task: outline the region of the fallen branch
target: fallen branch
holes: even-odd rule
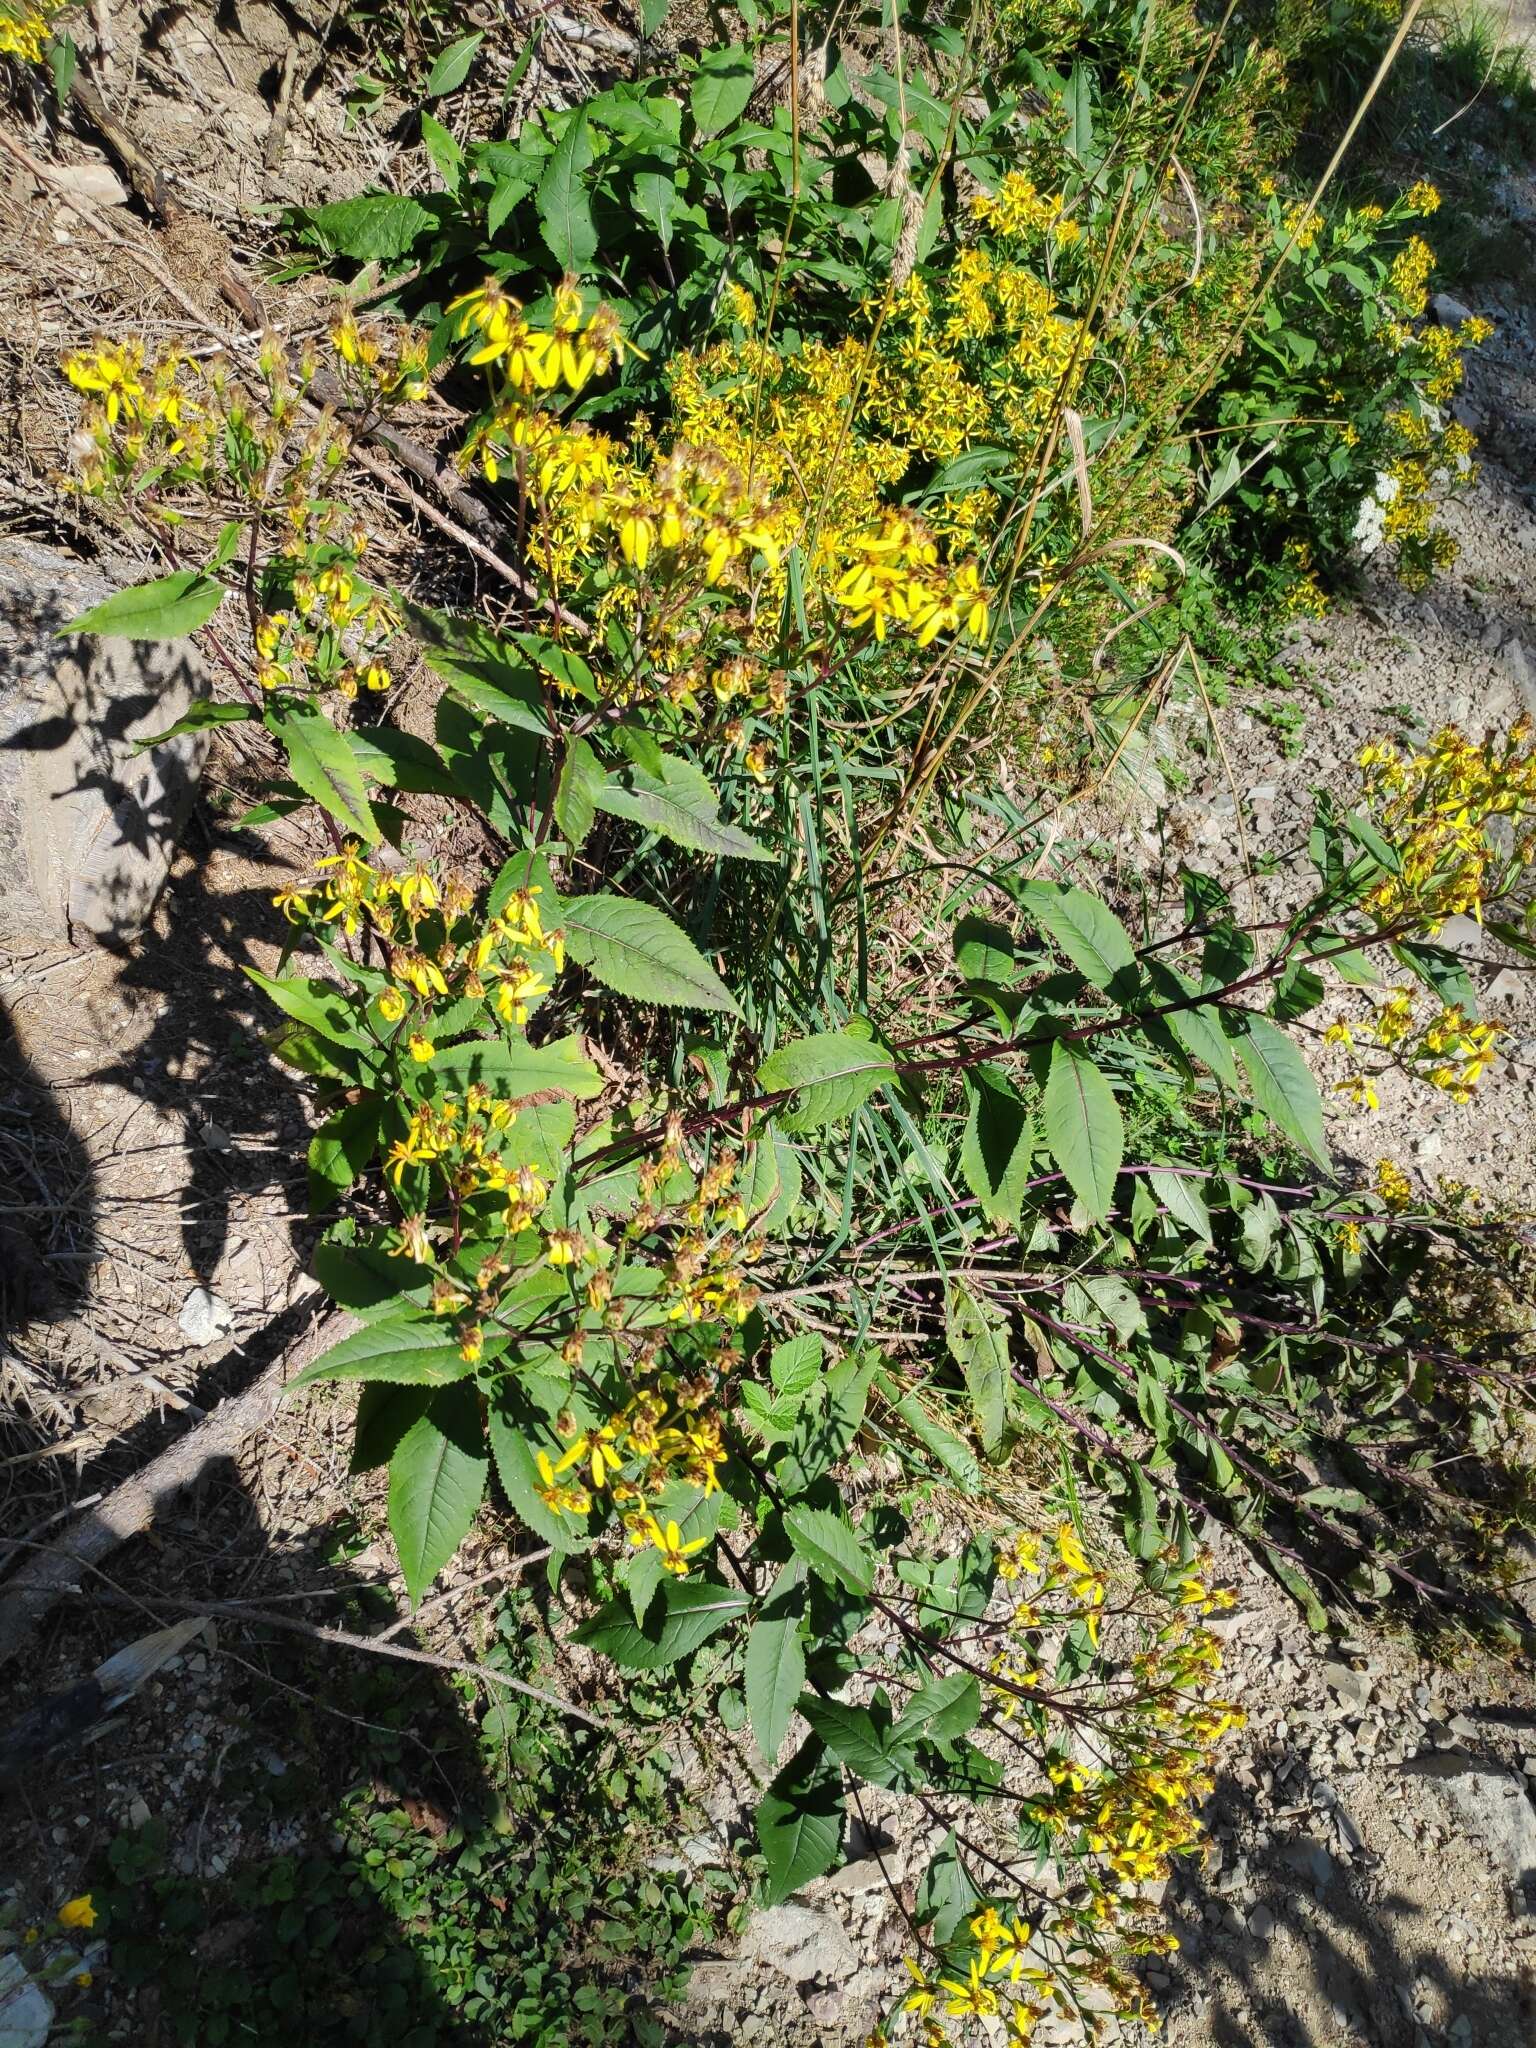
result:
[[[404,1646],[383,1636],[367,1636],[232,1602],[194,1602],[152,1595],[135,1600],[132,1604],[144,1608],[166,1608],[192,1616],[234,1620],[253,1627],[264,1627],[298,1635],[323,1643],[384,1656],[450,1672],[471,1675],[540,1701],[608,1736],[616,1731],[597,1717],[559,1695],[534,1686],[481,1663],[458,1659]],[[118,1604],[108,1596],[101,1596],[107,1604]]]
[[[347,1331],[352,1318],[334,1315],[318,1317],[304,1334],[278,1355],[243,1393],[220,1402],[203,1421],[118,1487],[96,1508],[66,1528],[55,1542],[36,1554],[0,1586],[0,1667],[14,1659],[30,1640],[41,1620],[63,1597],[79,1589],[81,1577],[126,1540],[149,1527],[163,1504],[200,1478],[211,1464],[232,1454],[270,1422],[282,1398],[286,1380]]]

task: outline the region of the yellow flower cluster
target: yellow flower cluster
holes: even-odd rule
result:
[[[1399,1214],[1411,1206],[1413,1195],[1412,1184],[1408,1176],[1391,1159],[1383,1158],[1376,1163],[1375,1190],[1390,1213]]]
[[[273,899],[292,924],[319,929],[333,924],[349,937],[366,929],[378,938],[389,967],[369,1005],[378,1029],[404,1041],[418,1041],[413,1055],[424,1062],[432,1057],[431,1020],[435,1009],[477,1002],[488,1004],[502,1023],[520,1028],[565,964],[563,932],[545,930],[539,913],[537,885],[514,893],[493,917],[472,918],[473,895],[458,879],[441,884],[420,864],[402,873],[388,873],[372,865],[350,841],[341,852],[318,863],[325,880],[315,889],[286,888]]]
[[[356,699],[360,689],[379,694],[390,688],[394,676],[383,657],[400,626],[398,611],[384,593],[362,581],[356,572],[370,536],[355,528],[340,545],[327,549],[332,558],[317,572],[301,569],[289,572],[290,608],[261,615],[254,632],[258,682],[265,691],[336,689],[347,699]],[[319,522],[328,527],[332,520],[322,511]]]
[[[1066,2011],[1087,1990],[1097,2009],[1111,2007],[1122,2017],[1151,2019],[1139,1985],[1120,1965],[1123,1958],[1172,1952],[1178,1939],[1150,1923],[1136,1888],[1166,1877],[1171,1857],[1195,1850],[1202,1834],[1197,1810],[1212,1787],[1211,1750],[1245,1718],[1232,1702],[1210,1696],[1221,1667],[1220,1645],[1198,1617],[1234,1605],[1231,1590],[1214,1582],[1209,1554],[1184,1559],[1173,1549],[1162,1554],[1160,1592],[1140,1587],[1117,1613],[1141,1621],[1141,1645],[1101,1688],[1080,1679],[1071,1690],[1073,1722],[1086,1744],[1048,1749],[1042,1761],[1048,1786],[1024,1802],[1020,1818],[1037,1829],[1059,1859],[1077,1863],[1081,1881],[1056,1898],[1038,1927],[1017,1902],[982,1901],[961,1935],[945,1945],[932,1968],[914,1956],[903,1958],[911,1982],[900,2009],[918,2020],[926,2048],[983,2038],[1024,2048],[1048,2014]],[[1108,1585],[1071,1522],[1047,1537],[1026,1530],[996,1545],[996,1577],[1008,1594],[1001,1623],[1012,1639],[1022,1631],[1059,1644],[1064,1629],[1091,1618],[1094,1643]],[[1026,1651],[1031,1726],[1039,1735],[1053,1710],[1052,1673]],[[993,1712],[1006,1721],[1015,1703],[993,1688]],[[872,2039],[891,2039],[889,2019]]]
[[[1309,542],[1293,539],[1286,543],[1282,557],[1282,572],[1286,578],[1283,588],[1281,602],[1286,613],[1291,616],[1323,617],[1329,608],[1329,599],[1317,580],[1313,565],[1313,552]]]
[[[1443,728],[1425,751],[1405,756],[1389,742],[1371,742],[1359,755],[1366,795],[1401,860],[1400,872],[1383,876],[1364,904],[1383,928],[1416,921],[1432,936],[1451,914],[1466,914],[1481,919],[1485,898],[1503,894],[1536,856],[1536,749],[1530,724],[1522,718],[1503,741],[1474,742],[1452,727]],[[1496,851],[1487,828],[1496,819],[1509,820],[1508,851]]]
[[[345,462],[348,440],[325,410],[307,431],[299,431],[299,410],[318,366],[311,350],[291,372],[282,346],[269,338],[258,357],[255,397],[222,357],[203,361],[170,346],[148,359],[140,342],[101,340],[65,355],[61,366],[69,381],[94,402],[82,420],[81,488],[93,496],[111,492],[157,499],[181,486],[198,485],[201,498],[225,491],[264,510],[279,499],[290,548],[306,536],[317,507],[311,498]],[[382,407],[425,392],[426,344],[421,336],[408,328],[360,328],[349,314],[332,330],[332,347],[351,396]],[[338,506],[326,507],[333,517],[344,516]]]
[[[1404,195],[1404,204],[1411,212],[1426,218],[1438,211],[1442,202],[1438,188],[1432,182],[1421,180],[1414,183]]]
[[[1392,262],[1389,274],[1390,288],[1405,311],[1414,317],[1425,312],[1428,295],[1428,280],[1435,267],[1434,252],[1421,236],[1413,235]]]
[[[1022,242],[1036,239],[1056,226],[1063,211],[1062,195],[1046,195],[1039,193],[1032,179],[1020,171],[1010,171],[1005,175],[994,193],[977,193],[970,202],[973,219],[1002,239]]]
[[[41,63],[46,54],[55,20],[69,0],[0,0],[0,55],[33,64]]]

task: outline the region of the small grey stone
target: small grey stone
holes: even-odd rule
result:
[[[1332,1879],[1334,1872],[1334,1865],[1326,1849],[1319,1845],[1313,1848],[1309,1859],[1311,1871],[1315,1882],[1320,1887],[1325,1887]]]
[[[1322,1674],[1325,1684],[1344,1704],[1362,1712],[1369,1703],[1373,1683],[1368,1674],[1360,1673],[1337,1661],[1330,1661],[1323,1664]]]
[[[829,2025],[836,2020],[844,2004],[845,1994],[842,1986],[835,1985],[802,1987],[802,1996],[807,2010],[812,2018],[822,2025]]]
[[[1451,1718],[1448,1724],[1451,1733],[1463,1741],[1475,1740],[1478,1734],[1477,1724],[1467,1715],[1459,1713]]]
[[[192,1289],[183,1304],[177,1324],[189,1343],[202,1349],[212,1344],[233,1330],[234,1313],[228,1304],[205,1288]]]
[[[1248,1918],[1247,1925],[1248,1932],[1255,1938],[1261,1940],[1268,1940],[1274,1929],[1275,1923],[1273,1912],[1268,1906],[1261,1902],[1253,1908]]]
[[[1435,319],[1439,324],[1447,326],[1458,326],[1473,317],[1471,310],[1461,301],[1448,293],[1435,293],[1431,300],[1431,308]]]

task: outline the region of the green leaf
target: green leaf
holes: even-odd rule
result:
[[[755,1827],[767,1866],[764,1894],[767,1905],[777,1904],[830,1869],[836,1861],[841,1843],[844,1814],[841,1769],[827,1758],[820,1738],[810,1734],[788,1764],[777,1774],[756,1810]]]
[[[597,250],[598,237],[582,175],[592,163],[594,152],[586,114],[577,112],[570,118],[549,159],[538,186],[536,200],[544,241],[562,270],[578,274],[588,269]]]
[[[1267,1018],[1255,1012],[1229,1013],[1237,1055],[1248,1076],[1255,1104],[1281,1132],[1324,1169],[1330,1165],[1318,1087],[1302,1054],[1287,1034]]]
[[[1022,1102],[1000,1070],[984,1064],[964,1077],[970,1105],[959,1161],[967,1184],[988,1220],[1019,1226],[1031,1168],[1034,1139],[1032,1123]]]
[[[959,920],[954,930],[952,942],[956,962],[966,979],[1006,984],[1011,980],[1017,964],[1018,950],[1013,933],[1005,926],[975,915],[967,915]]]
[[[1066,1040],[1057,1040],[1052,1047],[1051,1066],[1042,1099],[1042,1124],[1046,1143],[1075,1193],[1095,1220],[1102,1222],[1107,1218],[1124,1152],[1124,1126],[1113,1091],[1093,1061]]]
[[[420,117],[422,143],[450,194],[457,194],[461,183],[464,160],[463,151],[456,137],[430,114],[422,110]]]
[[[345,995],[331,983],[313,978],[274,979],[251,967],[242,970],[287,1015],[310,1030],[335,1043],[357,1046],[363,1042],[356,1029],[353,1010]]]
[[[806,1664],[798,1617],[776,1619],[764,1614],[753,1624],[747,1640],[744,1670],[745,1695],[755,1738],[761,1754],[771,1762],[776,1759],[785,1739],[793,1711],[804,1685]]]
[[[268,725],[285,749],[293,781],[351,833],[370,845],[377,843],[379,836],[360,767],[345,739],[322,713],[307,709],[269,715]]]
[[[896,1074],[893,1056],[873,1039],[848,1030],[815,1034],[780,1047],[757,1069],[758,1086],[768,1094],[791,1088],[802,1091],[797,1101],[775,1112],[775,1121],[786,1131],[803,1133],[850,1116],[881,1084]]]
[[[1005,1453],[1008,1443],[1008,1394],[1012,1375],[1006,1319],[961,1279],[952,1277],[945,1285],[946,1340],[950,1351],[962,1371],[984,1452],[994,1462]]]
[[[366,1098],[335,1113],[313,1134],[308,1150],[308,1172],[311,1215],[317,1213],[348,1188],[367,1166],[378,1144],[380,1105],[376,1099]]]
[[[475,1369],[461,1357],[458,1336],[452,1327],[440,1321],[394,1319],[370,1323],[341,1341],[288,1383],[291,1390],[321,1381],[364,1380],[442,1387],[463,1379]]]
[[[654,776],[638,766],[631,770],[629,787],[606,782],[592,792],[597,809],[637,822],[688,848],[717,855],[772,863],[777,857],[743,831],[718,819],[718,796],[705,775],[692,763],[661,755],[662,775]]]
[[[840,1584],[857,1595],[867,1595],[874,1585],[875,1567],[873,1558],[848,1522],[831,1510],[799,1505],[786,1509],[783,1519],[785,1531],[796,1553],[823,1579]]]
[[[659,1004],[708,1009],[739,1015],[735,1000],[690,939],[662,912],[649,904],[604,893],[572,899],[565,904],[563,914],[569,954],[599,981],[620,994]]]
[[[1215,1241],[1208,1207],[1196,1184],[1172,1169],[1156,1168],[1146,1176],[1157,1197],[1175,1221],[1182,1224],[1208,1245]]]
[[[57,629],[56,637],[72,634],[92,634],[149,642],[171,640],[182,637],[209,621],[225,597],[225,586],[217,579],[193,570],[180,570],[164,577],[119,592]]]
[[[666,18],[671,0],[639,0],[639,8],[642,36],[647,41],[654,37]]]
[[[396,195],[368,195],[309,209],[303,217],[306,230],[314,234],[332,253],[360,262],[387,261],[405,254],[419,237],[437,226],[437,216],[411,197]]]
[[[353,1476],[388,1464],[408,1430],[425,1415],[439,1391],[429,1386],[402,1386],[381,1382],[362,1386],[354,1426],[354,1441],[348,1469]]]
[[[738,120],[748,105],[754,86],[754,68],[750,51],[739,45],[730,45],[708,52],[701,60],[690,92],[690,105],[698,136],[716,135]]]
[[[749,1607],[747,1595],[700,1579],[668,1579],[662,1589],[662,1597],[650,1605],[644,1625],[637,1623],[628,1599],[613,1600],[575,1632],[575,1640],[610,1657],[625,1669],[658,1670],[679,1661]]]
[[[800,1701],[800,1712],[829,1751],[858,1776],[873,1784],[892,1789],[911,1779],[911,1757],[893,1753],[888,1743],[889,1725],[883,1733],[869,1709],[808,1694]]]
[[[1136,951],[1120,920],[1098,897],[1071,885],[1036,879],[1021,884],[1018,893],[1023,908],[1090,982],[1124,1000],[1135,990]]]
[[[483,1499],[489,1467],[476,1392],[471,1386],[457,1386],[437,1395],[428,1411],[405,1433],[389,1463],[388,1516],[412,1606],[416,1604],[468,1533]]]
[[[636,173],[631,184],[632,203],[637,214],[654,229],[664,250],[670,249],[673,236],[673,225],[678,203],[677,184],[671,173],[664,170],[645,170]]]
[[[454,91],[463,84],[484,38],[484,30],[465,35],[449,44],[436,58],[425,85],[425,97],[435,99]]]
[[[578,736],[569,740],[553,803],[555,822],[573,852],[579,850],[595,823],[597,798],[607,779],[591,746]]]
[[[892,1375],[881,1372],[880,1387],[893,1412],[937,1461],[962,1492],[973,1496],[981,1487],[981,1470],[974,1453],[966,1443],[929,1413],[917,1391],[903,1388]]]
[[[513,1040],[478,1040],[439,1050],[431,1066],[432,1075],[452,1092],[461,1094],[475,1081],[498,1097],[513,1100],[550,1093],[583,1101],[601,1094],[604,1083],[598,1070],[582,1053],[580,1039],[573,1034],[534,1048],[520,1034]]]
[[[133,751],[137,753],[162,744],[180,735],[223,725],[247,721],[256,715],[254,706],[241,703],[225,703],[207,699],[195,700],[182,716],[162,732],[134,743]]]
[[[934,1941],[941,1946],[953,1938],[962,1921],[968,1918],[981,1903],[981,1897],[970,1880],[960,1855],[956,1834],[952,1829],[935,1852],[918,1887],[914,1909],[919,1925],[932,1921]]]
[[[435,748],[420,736],[389,726],[377,726],[367,731],[349,730],[343,735],[361,771],[384,786],[409,792],[453,796],[459,793],[457,783]]]
[[[1216,1006],[1202,1004],[1169,1012],[1164,1020],[1183,1051],[1206,1066],[1225,1086],[1236,1089],[1239,1081],[1236,1063],[1222,1023],[1223,1012]],[[1144,962],[1146,976],[1159,1005],[1182,1002],[1199,992],[1189,978],[1162,962]]]
[[[982,1708],[980,1687],[975,1677],[961,1670],[953,1670],[927,1680],[908,1701],[894,1731],[898,1737],[920,1735],[927,1739],[943,1741],[956,1739],[968,1733],[980,1719]]]

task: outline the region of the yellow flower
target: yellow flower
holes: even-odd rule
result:
[[[945,2009],[949,2016],[987,2018],[998,2014],[1000,2004],[997,1993],[983,1980],[978,1961],[973,1959],[969,1967],[968,1977],[963,1981],[950,1978],[940,1978],[941,1988],[950,1994]]]
[[[1412,1203],[1412,1185],[1407,1175],[1391,1159],[1383,1158],[1377,1162],[1375,1187],[1386,1207],[1393,1213],[1400,1213]]]
[[[653,1515],[647,1515],[644,1520],[645,1533],[651,1546],[660,1553],[663,1564],[667,1571],[678,1577],[686,1577],[688,1570],[687,1559],[705,1546],[708,1539],[703,1537],[684,1542],[678,1523],[671,1519],[663,1526]]]
[[[380,992],[377,1001],[377,1006],[385,1022],[396,1023],[404,1016],[407,1006],[406,1000],[402,992],[396,987],[392,985]]]
[[[925,1973],[912,1957],[903,1957],[904,1966],[914,1981],[915,1989],[904,1999],[903,2010],[923,2016],[931,2012],[937,2002],[937,1995]]]
[[[424,1064],[430,1062],[434,1057],[436,1048],[432,1041],[419,1033],[413,1033],[408,1040],[408,1047],[411,1057],[416,1061]]]
[[[72,1930],[89,1930],[94,1927],[97,1917],[90,1893],[72,1898],[61,1907],[57,1916],[60,1926]]]

